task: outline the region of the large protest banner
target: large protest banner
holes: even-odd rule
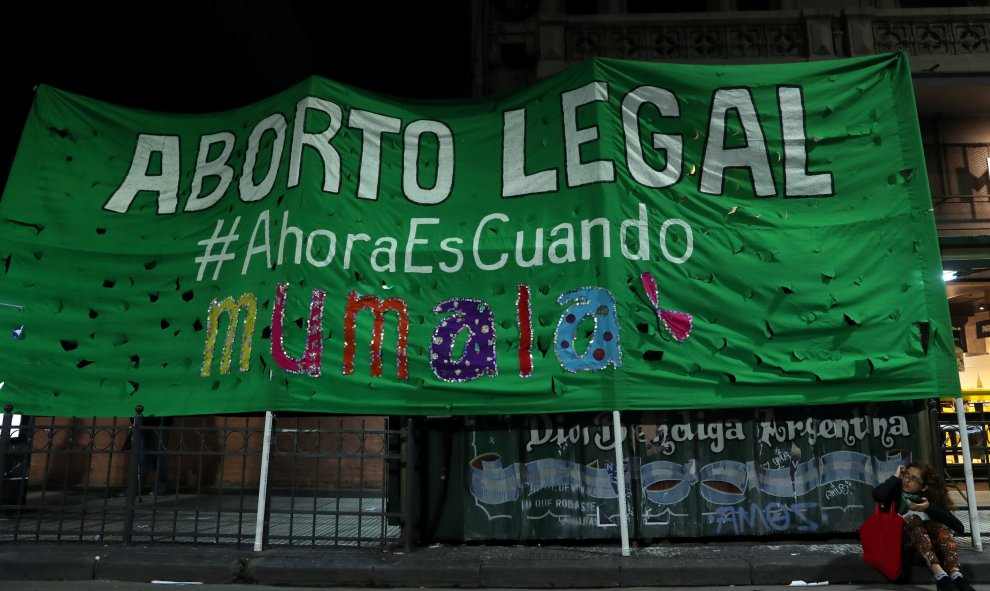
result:
[[[907,58],[894,54],[848,60],[759,66],[702,66],[592,60],[510,95],[459,102],[405,102],[314,77],[264,102],[207,116],[148,113],[40,86],[0,204],[0,328],[0,402],[27,414],[128,415],[138,403],[156,415],[275,410],[387,414],[504,414],[629,409],[735,408],[911,399],[958,394],[949,320]]]

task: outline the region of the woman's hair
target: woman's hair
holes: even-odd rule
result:
[[[940,507],[947,510],[952,510],[954,505],[949,497],[947,488],[944,481],[934,468],[928,464],[913,462],[906,467],[909,468],[916,468],[921,471],[922,475],[924,489],[921,494],[928,500],[931,505]]]

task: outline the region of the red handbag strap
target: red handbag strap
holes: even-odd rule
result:
[[[875,509],[875,513],[879,513],[883,512],[884,513],[888,512],[892,514],[898,514],[896,509],[896,505],[897,505],[896,501],[891,501],[888,509],[884,510],[880,503],[876,503]]]

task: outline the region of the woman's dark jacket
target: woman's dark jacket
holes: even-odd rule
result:
[[[890,505],[899,501],[902,490],[901,482],[899,478],[892,476],[884,482],[875,487],[872,492],[873,498],[881,505],[884,510],[889,510]],[[932,520],[945,524],[957,533],[962,534],[965,530],[961,521],[945,508],[934,505],[929,500],[929,507],[926,512]]]

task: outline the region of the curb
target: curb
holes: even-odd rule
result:
[[[742,585],[787,585],[794,581],[873,585],[888,581],[862,561],[858,544],[841,543],[823,544],[770,544],[756,543],[662,544],[634,550],[631,557],[621,557],[616,547],[448,546],[421,548],[410,554],[375,550],[329,548],[324,550],[281,548],[262,551],[203,546],[119,546],[20,544],[0,546],[0,579],[50,581],[112,580],[138,582],[157,580],[210,583],[240,583],[278,586],[347,587],[510,588],[514,589],[719,586]],[[973,581],[990,581],[990,555],[961,548],[963,571]],[[928,583],[932,577],[925,566],[914,563],[908,574],[912,582]]]

